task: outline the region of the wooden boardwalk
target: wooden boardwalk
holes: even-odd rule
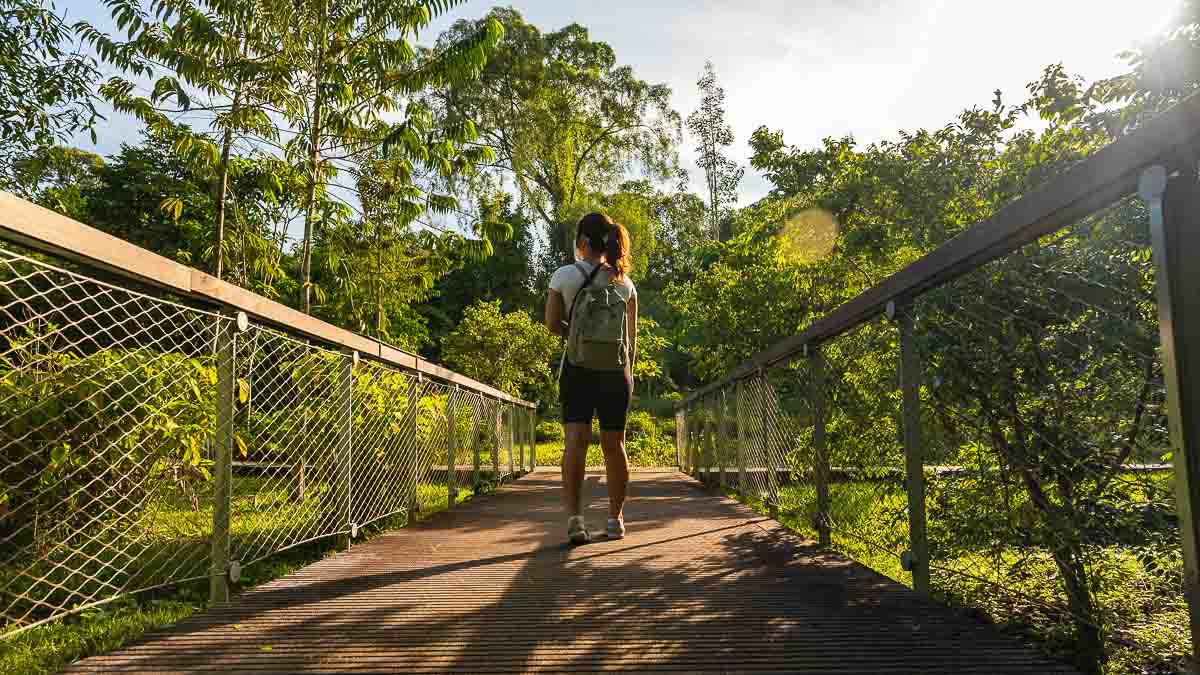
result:
[[[694,480],[677,473],[636,474],[627,511],[628,538],[573,548],[564,545],[565,520],[560,513],[557,470],[542,469],[515,483],[409,528],[382,536],[240,596],[237,601],[196,616],[121,651],[79,662],[67,672],[405,672],[629,671],[843,673],[1034,673],[1071,672],[963,613],[921,599],[907,589],[838,556],[822,552],[736,502],[703,492]],[[606,510],[602,478],[589,474],[589,526],[602,530]]]

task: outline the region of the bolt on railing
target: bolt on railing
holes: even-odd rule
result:
[[[1200,97],[1193,97],[842,306],[794,336],[756,355],[722,379],[692,393],[678,408],[680,468],[705,481],[712,475],[706,426],[721,416],[712,404],[722,396],[733,399],[738,496],[807,535],[927,594],[982,609],[1000,623],[1018,624],[1053,641],[1071,633],[1075,661],[1088,670],[1154,672],[1195,667],[1200,638],[1200,472],[1200,179]]]
[[[207,579],[212,602],[226,602],[243,569],[287,549],[325,538],[344,548],[366,527],[432,507],[452,506],[465,492],[513,478],[526,469],[513,463],[514,424],[532,405],[382,344],[343,331],[193,271],[0,192],[0,635],[6,636],[141,591]],[[471,470],[461,465],[468,448],[476,455]],[[480,465],[481,454],[490,453],[490,470]]]

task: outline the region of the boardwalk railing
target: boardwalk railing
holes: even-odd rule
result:
[[[241,569],[291,547],[330,536],[347,546],[364,526],[416,510],[453,505],[456,499],[521,473],[534,465],[534,406],[377,341],[342,330],[0,192],[0,635],[10,636],[36,625],[137,592],[208,578],[213,601],[225,600]]]
[[[703,481],[730,488],[772,515],[924,592],[982,609],[996,620],[1030,630],[1052,643],[1066,641],[1080,664],[1089,670],[1108,659],[1115,672],[1166,672],[1182,665],[1200,638],[1200,544],[1193,509],[1200,507],[1200,186],[1196,179],[1200,138],[1200,96],[1191,98],[957,236],[924,257],[685,399],[678,411],[680,464]],[[1147,464],[1174,464],[1174,473],[1134,468]]]

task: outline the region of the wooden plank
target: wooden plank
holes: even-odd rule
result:
[[[751,357],[723,378],[693,392],[680,407],[728,383],[743,379],[761,368],[772,366],[799,354],[807,344],[815,346],[882,315],[888,301],[895,300],[899,304],[961,276],[987,262],[997,259],[1135,192],[1141,170],[1158,161],[1174,162],[1183,148],[1200,146],[1200,94],[1194,94],[1135,131],[1102,149],[1069,170],[1013,202],[875,286],[830,312],[803,332],[783,340]]]
[[[820,552],[809,542],[722,495],[704,493],[678,473],[634,473],[627,510],[628,534],[619,542],[598,537],[590,545],[566,548],[558,467],[541,470],[412,526],[381,536],[238,596],[234,601],[157,630],[123,650],[70,664],[67,673],[192,672],[410,673],[415,672],[667,672],[680,673],[759,672],[823,674],[906,673],[1002,675],[1072,673],[1071,667],[1042,654],[973,614],[938,604],[833,552]],[[607,502],[602,490],[590,490],[589,525],[602,533]]]

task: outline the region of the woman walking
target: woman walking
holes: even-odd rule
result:
[[[627,230],[605,215],[592,212],[578,222],[575,243],[577,263],[559,268],[551,277],[545,312],[546,324],[552,332],[567,337],[559,378],[565,445],[562,473],[565,508],[568,516],[568,540],[577,545],[591,540],[582,513],[581,496],[593,414],[598,417],[609,491],[609,516],[606,528],[607,538],[620,539],[625,533],[623,510],[629,478],[628,459],[625,450],[625,426],[633,392],[632,365],[636,357],[637,295],[630,277],[630,242]]]

